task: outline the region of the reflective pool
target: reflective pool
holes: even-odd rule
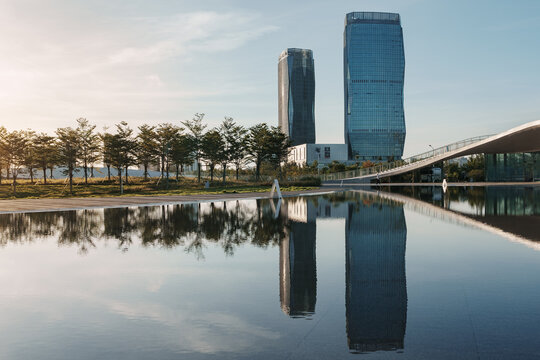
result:
[[[540,187],[451,188],[445,193],[439,186],[351,191],[276,200],[252,200],[194,204],[0,215],[0,359],[336,359],[357,357],[415,359],[527,359],[540,357]]]

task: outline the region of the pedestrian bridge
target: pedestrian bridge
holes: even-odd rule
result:
[[[468,155],[487,153],[504,153],[533,152],[540,151],[540,120],[536,120],[495,135],[480,136],[467,139],[434,149],[430,151],[404,159],[367,168],[359,169],[337,173],[327,174],[321,175],[322,182],[343,181],[369,181],[377,177],[377,173],[380,178],[388,177],[405,173],[425,167],[429,166],[441,161]]]

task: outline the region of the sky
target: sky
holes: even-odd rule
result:
[[[404,156],[409,156],[473,136],[497,133],[540,118],[540,1],[456,0],[298,1],[194,0],[68,0],[0,0],[0,124],[11,130],[28,128],[51,133],[58,127],[75,126],[76,118],[85,117],[100,129],[126,120],[132,127],[170,122],[178,125],[198,113],[204,113],[209,126],[216,126],[228,115],[246,127],[262,122],[278,126],[277,67],[279,53],[290,46],[314,50],[316,91],[315,119],[317,143],[343,143],[343,30],[345,13],[356,11],[398,12],[401,16],[406,60],[404,101],[407,132]]]

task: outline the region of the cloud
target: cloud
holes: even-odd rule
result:
[[[124,48],[114,53],[109,57],[110,63],[114,65],[130,63],[137,64],[157,63],[177,53],[175,43],[171,41],[161,41],[154,45],[143,47],[130,47]]]
[[[234,50],[267,33],[277,30],[277,26],[259,24],[260,15],[252,13],[234,12],[225,13],[209,12],[193,12],[195,13],[179,14],[167,17],[151,18],[138,18],[132,20],[132,26],[147,29],[147,35],[151,43],[140,47],[126,47],[118,50],[109,57],[112,64],[135,64],[156,63],[174,57],[194,52],[214,53]]]
[[[113,121],[129,120],[134,125],[145,120],[165,121],[178,116],[178,109],[187,107],[181,101],[198,101],[227,94],[249,93],[254,86],[234,80],[234,74],[214,70],[217,59],[207,54],[221,54],[239,49],[264,35],[277,29],[258,13],[242,11],[223,12],[201,11],[152,17],[148,16],[121,17],[111,14],[87,14],[84,9],[72,9],[70,14],[41,8],[39,12],[49,13],[48,18],[15,6],[0,8],[0,41],[3,45],[0,51],[0,115],[8,129],[30,127],[50,132],[57,127],[67,126],[69,121],[81,116],[86,116],[100,127]],[[213,82],[208,84],[200,80],[199,73]],[[200,64],[201,60],[208,63],[205,69]]]

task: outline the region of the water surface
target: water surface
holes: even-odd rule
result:
[[[540,357],[540,188],[496,188],[450,189],[445,193],[438,187],[343,192],[318,196],[287,198],[282,201],[252,200],[186,205],[176,205],[0,215],[0,309],[0,359],[340,359],[344,358],[455,359],[527,359]]]

